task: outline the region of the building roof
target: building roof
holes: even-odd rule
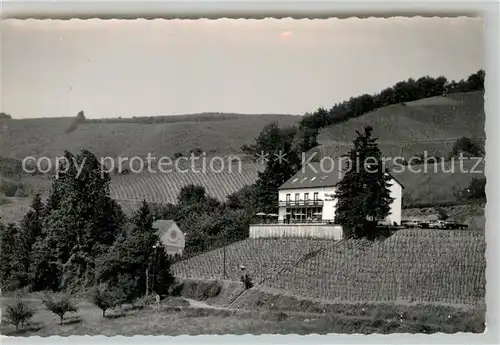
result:
[[[156,231],[156,235],[161,236],[165,231],[169,229],[171,225],[175,223],[175,221],[173,220],[158,220],[153,223],[153,228],[155,229],[159,229]]]
[[[312,188],[323,187],[333,187],[342,179],[344,172],[340,169],[333,169],[325,165],[322,170],[319,162],[312,162],[302,168],[293,176],[278,188],[281,190],[288,189]],[[391,174],[389,174],[396,182],[404,188],[404,186]]]

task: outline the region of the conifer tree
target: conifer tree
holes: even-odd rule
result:
[[[20,230],[16,240],[16,250],[18,255],[20,266],[20,282],[23,286],[30,283],[30,279],[29,275],[33,248],[36,242],[41,237],[43,225],[44,206],[41,200],[40,194],[36,194],[31,204],[31,208],[22,219],[20,223]]]
[[[116,241],[111,250],[100,257],[98,261],[98,282],[106,284],[112,288],[122,286],[121,292],[124,301],[131,301],[145,294],[147,286],[159,293],[165,293],[173,282],[173,276],[170,269],[170,258],[165,254],[165,249],[159,242],[159,238],[152,226],[152,215],[148,205],[144,200],[140,207],[135,213],[127,229]]]
[[[37,242],[33,252],[33,266],[31,273],[33,284],[38,289],[51,288],[76,288],[92,285],[94,280],[95,266],[95,258],[107,252],[121,230],[124,220],[124,215],[117,203],[109,196],[109,187],[110,179],[109,174],[103,172],[101,164],[93,154],[86,150],[82,150],[76,157],[69,152],[65,152],[66,161],[64,166],[59,167],[59,176],[53,180],[51,193],[46,205],[42,241]]]
[[[18,234],[18,229],[13,223],[9,223],[5,228],[0,222],[0,287],[6,290],[19,288],[19,284],[17,280],[17,275],[21,264],[18,259],[18,254],[16,248],[16,241]]]
[[[372,138],[372,127],[366,127],[363,133],[356,132],[358,136],[354,141],[354,147],[348,154],[349,161],[348,166],[344,167],[342,179],[336,184],[336,194],[337,202],[335,214],[335,221],[342,225],[346,236],[352,235],[357,238],[366,237],[370,239],[375,238],[377,221],[385,218],[389,213],[391,203],[393,199],[390,195],[390,176],[384,166],[381,157],[381,153],[376,143],[377,138]]]

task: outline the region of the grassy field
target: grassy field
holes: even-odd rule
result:
[[[99,157],[135,156],[146,157],[149,152],[151,155],[173,157],[176,152],[187,153],[192,149],[199,148],[210,155],[225,155],[238,153],[243,144],[252,144],[266,123],[275,122],[282,126],[295,125],[301,117],[289,115],[252,115],[230,114],[219,116],[211,114],[188,116],[176,116],[168,122],[150,123],[135,123],[128,121],[91,121],[82,123],[73,131],[67,132],[75,118],[29,119],[0,120],[0,131],[3,131],[0,146],[1,155],[22,159],[28,155],[54,157],[62,155],[64,151],[77,152],[84,148],[92,152]]]
[[[0,327],[0,333],[7,336],[46,336],[57,335],[61,336],[80,335],[126,336],[141,335],[191,335],[214,334],[295,334],[360,333],[364,334],[379,333],[431,333],[442,332],[446,333],[467,332],[479,333],[484,331],[484,314],[482,310],[465,311],[447,307],[425,306],[420,305],[406,306],[359,304],[334,304],[327,310],[294,311],[290,310],[266,309],[262,303],[252,309],[238,308],[210,305],[204,302],[176,297],[169,297],[159,305],[149,305],[137,307],[127,305],[120,309],[108,311],[106,317],[102,317],[101,310],[85,301],[77,301],[78,312],[67,315],[61,326],[58,317],[46,310],[38,299],[26,299],[27,303],[35,310],[35,316],[16,333],[14,326],[6,323],[5,314]],[[265,296],[265,293],[251,290],[246,297],[247,304],[256,295]],[[0,303],[7,304],[13,301],[4,298]]]
[[[388,106],[371,112],[358,118],[352,119],[343,124],[333,125],[322,130],[318,139],[320,146],[314,149],[324,155],[337,157],[347,152],[356,136],[356,131],[368,126],[373,126],[374,135],[379,139],[379,144],[384,156],[389,157],[400,156],[402,151],[404,158],[420,154],[427,150],[429,155],[447,156],[450,152],[455,140],[464,136],[468,137],[485,138],[484,124],[485,120],[483,92],[462,93],[454,94],[444,97],[434,97],[407,103]],[[441,139],[443,142],[434,142]]]

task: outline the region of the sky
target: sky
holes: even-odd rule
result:
[[[320,107],[330,108],[335,104],[364,93],[373,94],[402,80],[429,75],[435,77],[443,75],[450,80],[460,80],[485,67],[484,36],[484,21],[480,18],[397,18],[297,20],[292,19],[238,20],[78,20],[5,20],[1,22],[1,87],[0,110],[17,118],[74,116],[82,109],[88,118],[147,116],[183,114],[206,112],[227,112],[257,114],[301,114],[314,111]]]

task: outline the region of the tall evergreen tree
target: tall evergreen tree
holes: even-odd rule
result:
[[[109,195],[109,186],[110,178],[108,174],[104,173],[100,163],[94,155],[86,150],[82,150],[76,157],[66,151],[65,155],[67,159],[66,166],[59,167],[60,175],[53,180],[52,188],[46,207],[43,234],[43,240],[35,246],[33,253],[34,262],[31,274],[34,286],[38,289],[46,288],[48,283],[52,288],[58,285],[62,288],[75,288],[91,285],[94,279],[95,258],[107,251],[113,243],[123,224],[124,216],[119,206]],[[47,281],[47,275],[52,277]]]
[[[363,134],[356,131],[358,136],[354,141],[354,148],[348,153],[349,161],[348,166],[344,168],[343,177],[336,185],[336,194],[337,202],[335,218],[337,223],[342,224],[346,236],[351,235],[356,238],[365,237],[372,239],[376,236],[376,225],[377,221],[385,218],[390,213],[390,205],[393,199],[390,195],[390,176],[384,166],[381,157],[381,153],[376,143],[377,138],[372,138],[372,127],[366,127]]]
[[[124,285],[123,293],[125,301],[131,301],[147,293],[146,286],[158,293],[166,293],[174,278],[170,270],[170,259],[166,254],[163,246],[159,243],[159,239],[152,226],[152,215],[146,202],[144,201],[133,217],[127,231],[119,237],[109,252],[102,255],[98,260],[98,272],[97,276],[99,283],[105,283],[109,286]]]
[[[258,173],[258,179],[256,183],[256,194],[258,206],[265,210],[275,212],[277,211],[276,199],[278,201],[278,188],[296,173],[300,168],[300,157],[298,153],[292,149],[292,142],[285,142],[281,150],[272,153],[266,163],[266,167],[264,171]]]
[[[43,227],[44,206],[41,200],[40,194],[36,194],[32,202],[30,209],[23,218],[20,223],[20,230],[16,240],[16,249],[19,259],[21,272],[19,274],[20,284],[24,286],[30,283],[29,273],[32,260],[32,254],[33,248],[37,240],[39,240],[41,236]]]
[[[5,228],[0,222],[0,287],[4,289],[4,290],[15,289],[19,287],[18,274],[21,264],[19,261],[16,243],[16,240],[18,236],[18,229],[13,223],[9,223]]]

